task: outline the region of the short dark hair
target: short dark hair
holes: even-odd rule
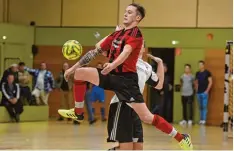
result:
[[[192,65],[188,64],[183,65],[186,67],[186,66],[190,68],[192,67],[190,66]]]
[[[19,62],[19,64],[17,65],[21,66],[25,66],[25,63],[23,62]]]
[[[197,63],[202,63],[204,66],[205,62],[202,60],[201,60]]]
[[[14,77],[14,74],[13,73],[9,73],[7,76],[7,77],[12,76]]]
[[[136,8],[138,12],[141,16],[141,21],[145,16],[145,8],[142,6],[138,4],[134,3],[133,3],[128,6],[132,6],[136,7]]]

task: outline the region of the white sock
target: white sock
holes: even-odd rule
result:
[[[176,136],[177,132],[177,131],[173,126],[173,128],[170,134],[169,135],[169,136],[174,137]]]

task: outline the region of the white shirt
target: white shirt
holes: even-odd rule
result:
[[[158,77],[155,72],[152,71],[152,66],[150,65],[146,62],[139,58],[137,62],[137,69],[138,79],[138,83],[140,90],[141,93],[143,93],[146,81],[150,78],[154,81],[157,81],[158,79]],[[114,103],[119,102],[119,101],[116,95],[115,94],[111,100],[110,104]],[[129,102],[128,105],[130,105]]]
[[[38,77],[37,78],[36,88],[41,89],[39,90],[44,90],[44,78],[46,71],[47,70],[41,70],[39,73]]]

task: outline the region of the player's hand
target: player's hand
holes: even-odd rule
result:
[[[103,66],[103,70],[100,72],[104,75],[105,75],[112,71],[114,68],[113,64],[111,63],[105,63]]]
[[[161,58],[153,56],[154,55],[148,54],[147,53],[147,57],[151,58],[153,60],[158,63],[163,62]]]
[[[74,69],[72,68],[70,68],[66,70],[64,74],[64,77],[67,82],[68,80],[70,76],[70,75],[74,73]]]

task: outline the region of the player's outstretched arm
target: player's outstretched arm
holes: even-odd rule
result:
[[[91,50],[86,53],[78,62],[65,72],[66,76],[68,76],[72,74],[73,74],[76,69],[88,64],[97,56],[101,54],[103,54],[105,57],[105,52],[109,50],[110,48],[114,37],[113,36],[115,32],[111,34],[112,35],[107,36],[101,40],[95,45],[97,47],[93,50]],[[116,30],[118,30],[121,28],[116,28]]]
[[[161,59],[157,57],[152,56],[151,54],[147,54],[147,56],[156,62],[157,62],[158,66],[157,68],[157,72],[155,76],[158,76],[159,81],[157,85],[154,87],[157,89],[162,89],[163,88],[164,78],[164,70],[163,63],[162,59]]]
[[[82,57],[81,58],[76,64],[71,67],[74,71],[78,68],[79,68],[90,63],[94,58],[95,60],[95,57],[99,55],[103,52],[101,48],[96,48],[94,49],[89,51]]]

